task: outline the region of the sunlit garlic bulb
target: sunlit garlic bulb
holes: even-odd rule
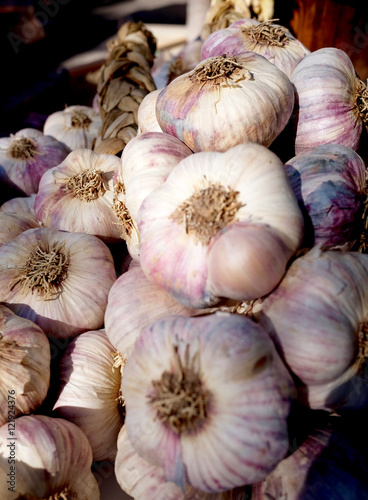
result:
[[[93,143],[98,135],[102,123],[102,119],[99,112],[92,107],[80,105],[74,105],[65,108],[64,110],[55,112],[48,116],[45,122],[43,129],[44,133],[54,137],[68,146],[72,150],[83,148],[92,148]]]
[[[287,420],[293,388],[293,384],[268,335],[252,320],[235,314],[217,313],[209,316],[189,318],[179,316],[169,317],[155,322],[142,331],[125,366],[122,382],[122,389],[126,404],[126,429],[133,447],[145,460],[164,469],[165,479],[183,487],[187,482],[195,488],[208,492],[218,492],[258,481],[265,477],[286,454],[288,446]]]
[[[70,233],[46,228],[28,229],[0,248],[0,301],[20,316],[30,319],[40,326],[45,333],[53,337],[68,338],[88,330],[97,329],[102,327],[109,289],[116,279],[114,263],[110,250],[100,239],[94,236],[80,233]]]

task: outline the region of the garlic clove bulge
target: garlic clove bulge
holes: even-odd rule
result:
[[[87,438],[81,430],[74,424],[64,419],[51,417],[43,415],[25,415],[16,419],[14,435],[13,440],[9,440],[9,432],[7,423],[0,428],[0,483],[9,487],[2,489],[2,500],[11,500],[15,498],[38,500],[63,500],[71,498],[75,500],[100,500],[100,494],[98,484],[91,470],[92,460],[92,451]],[[14,461],[9,464],[9,459]]]
[[[121,382],[121,375],[124,369],[125,359],[121,353],[116,352],[106,335],[105,330],[101,329],[97,331],[90,331],[81,334],[71,341],[59,363],[59,393],[53,409],[58,415],[78,425],[86,435],[91,445],[94,461],[115,460],[116,446],[118,433],[124,422],[124,402],[120,388]]]
[[[164,469],[166,480],[183,487],[187,481],[195,488],[209,493],[219,492],[258,481],[265,477],[286,454],[288,446],[287,418],[294,389],[290,378],[266,332],[250,319],[229,313],[218,313],[207,316],[189,318],[178,316],[169,317],[156,321],[142,331],[126,364],[122,381],[122,388],[126,404],[126,430],[133,447],[144,459]]]
[[[5,425],[6,422],[13,422],[15,416],[22,414],[30,413],[40,406],[46,397],[50,382],[50,347],[48,339],[44,332],[32,321],[19,317],[4,305],[0,305],[0,425]]]
[[[138,108],[137,115],[137,121],[138,129],[137,134],[148,132],[162,132],[161,128],[157,121],[155,108],[158,95],[162,89],[156,89],[147,94],[143,99],[140,104]]]
[[[6,212],[0,212],[0,246],[10,241],[16,236],[29,229],[40,227],[41,223],[33,214],[29,213],[22,212],[18,213]]]
[[[69,338],[85,331],[102,328],[109,290],[116,279],[114,263],[110,250],[99,238],[91,235],[59,231],[44,227],[25,231],[0,248],[0,301],[20,316],[35,322],[49,336],[59,338]]]

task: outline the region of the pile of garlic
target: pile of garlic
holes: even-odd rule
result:
[[[1,383],[0,476],[6,489],[2,499],[99,500],[101,476],[114,476],[122,491],[135,500],[233,500],[328,498],[367,498],[368,488],[364,451],[351,434],[352,422],[361,425],[368,407],[367,374],[368,341],[367,156],[364,142],[367,124],[368,89],[355,73],[347,54],[331,47],[311,53],[277,23],[243,19],[213,33],[202,45],[202,59],[195,67],[145,96],[138,110],[138,131],[119,155],[95,152],[91,136],[78,147],[69,134],[51,138],[53,120],[65,118],[50,116],[44,131],[16,133],[17,153],[0,171],[2,186],[18,183],[18,196],[5,196],[0,207],[0,365]],[[43,143],[55,148],[49,165],[38,163]],[[93,119],[81,105],[77,113],[86,113],[85,125]],[[341,473],[347,460],[354,464],[350,472]],[[249,52],[249,36],[259,49]],[[336,450],[336,439],[347,441]]]

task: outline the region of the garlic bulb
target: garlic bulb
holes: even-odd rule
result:
[[[273,338],[287,365],[298,381],[299,401],[313,409],[331,410],[364,408],[368,406],[367,361],[367,319],[368,289],[366,285],[368,278],[368,255],[357,252],[320,251],[317,246],[293,261],[280,285],[264,301],[259,321],[268,331]]]
[[[105,331],[102,329],[97,331],[91,331],[80,334],[67,346],[59,365],[59,393],[54,408],[58,415],[78,425],[86,435],[91,445],[94,461],[114,460],[117,448],[117,437],[124,420],[123,398],[120,390],[121,374],[123,370],[125,359],[122,353],[116,352],[107,337]]]
[[[118,437],[118,450],[115,462],[115,475],[119,484],[123,490],[130,495],[136,500],[145,500],[151,498],[156,498],[162,500],[246,500],[249,498],[245,487],[241,487],[228,491],[217,493],[206,493],[196,489],[189,485],[186,486],[184,491],[174,483],[166,481],[163,468],[151,464],[138,455],[131,444],[128,438],[126,428],[122,427]]]
[[[203,45],[203,41],[199,36],[195,39],[191,40],[187,40],[183,47],[177,55],[171,62],[168,69],[167,81],[166,84],[170,83],[175,78],[192,70],[204,59],[201,55],[201,50]]]
[[[98,329],[102,327],[109,289],[116,279],[114,264],[110,250],[100,239],[91,235],[58,231],[48,228],[28,229],[0,248],[0,301],[20,316],[34,321],[49,336],[59,338],[69,338],[88,330]]]
[[[298,40],[284,26],[276,24],[275,20],[261,21],[249,18],[236,21],[227,28],[215,31],[203,42],[201,54],[201,58],[204,59],[225,54],[228,56],[235,56],[240,53],[249,51],[257,53],[263,56],[281,70],[289,77],[296,66],[310,51]]]
[[[50,345],[47,337],[41,329],[34,323],[18,316],[5,306],[0,305],[0,402],[0,427],[7,422],[13,422],[14,418],[20,414],[30,413],[42,404],[48,392],[50,380]]]
[[[0,206],[0,212],[27,213],[34,214],[34,202],[36,194],[32,194],[25,197],[18,197],[12,198],[5,202]]]
[[[120,159],[113,155],[98,154],[89,149],[78,149],[70,153],[61,164],[45,173],[40,182],[39,191],[36,196],[34,206],[35,215],[45,226],[60,230],[92,234],[108,241],[120,240],[119,222],[112,209],[113,197],[113,181],[114,175],[120,163]]]
[[[3,425],[0,429],[0,481],[3,486],[2,491],[2,500],[22,499],[43,500],[63,500],[71,498],[75,500],[100,500],[100,494],[98,484],[91,470],[92,460],[91,448],[85,435],[76,425],[62,418],[53,418],[43,415],[28,415],[17,418],[13,439],[9,434],[8,424]]]
[[[141,331],[152,322],[165,316],[173,315],[192,316],[199,313],[200,311],[186,307],[178,302],[169,294],[147,279],[140,266],[134,261],[134,265],[130,266],[128,270],[117,279],[110,289],[104,320],[106,333],[111,343],[117,351],[124,352],[128,358]]]
[[[324,249],[335,249],[350,250],[360,239],[362,228],[362,216],[367,197],[365,164],[362,158],[352,149],[338,144],[325,144],[300,154],[286,162],[287,172],[294,192],[303,209],[307,221],[306,225],[304,247],[319,245]]]
[[[292,113],[294,104],[294,90],[288,76],[259,54],[249,52],[231,56],[223,55],[203,60],[195,69],[176,78],[161,91],[156,101],[156,116],[162,130],[182,140],[193,152],[208,151],[224,151],[240,143],[258,143],[268,147],[285,127]]]
[[[143,99],[140,104],[138,108],[137,115],[137,119],[138,129],[137,134],[148,132],[163,132],[157,121],[155,108],[158,95],[162,89],[156,89],[147,94]]]
[[[141,239],[140,262],[145,275],[158,286],[169,292],[174,298],[188,307],[201,308],[216,304],[221,297],[242,301],[259,298],[272,290],[282,278],[289,260],[299,247],[303,237],[303,217],[286,175],[284,165],[276,155],[263,146],[256,144],[240,144],[223,153],[215,152],[204,152],[191,155],[183,160],[172,170],[164,184],[146,197],[141,206],[138,216],[138,227]]]
[[[16,188],[27,195],[37,193],[40,180],[43,174],[49,169],[61,163],[70,152],[69,148],[53,137],[44,134],[39,130],[30,128],[26,128],[9,137],[0,138],[0,180],[11,187]]]
[[[43,133],[54,137],[72,150],[84,148],[92,148],[94,141],[97,137],[102,123],[102,119],[99,112],[93,107],[81,105],[72,105],[61,111],[54,112],[48,116],[44,124]]]
[[[187,482],[195,488],[207,492],[219,492],[258,481],[265,477],[286,454],[288,446],[287,420],[293,388],[289,375],[278,356],[271,340],[261,327],[248,318],[226,313],[218,313],[206,316],[190,318],[175,316],[156,321],[142,331],[126,363],[122,380],[122,389],[126,405],[126,426],[128,437],[137,453],[149,462],[164,469],[165,479],[183,488]]]
[[[39,227],[40,223],[35,216],[31,214],[24,213],[0,212],[0,247],[4,244],[12,240],[16,236],[21,233],[27,230]]]
[[[162,185],[173,168],[183,159],[192,154],[191,150],[178,139],[162,132],[145,132],[132,139],[125,147],[118,168],[118,178],[114,185],[114,210],[121,223],[121,236],[126,240],[129,253],[134,258],[139,260],[139,254],[140,238],[137,226],[138,211],[144,199],[158,187]]]
[[[308,55],[297,65],[290,78],[296,90],[296,117],[295,124],[296,128],[295,147],[296,154],[312,149],[322,144],[331,143],[342,144],[354,150],[358,149],[362,132],[363,126],[367,127],[368,117],[368,91],[366,86],[357,75],[352,62],[346,52],[333,47],[326,47],[315,51]]]

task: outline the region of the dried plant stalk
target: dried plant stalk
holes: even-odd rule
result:
[[[137,133],[137,111],[142,100],[150,92],[157,89],[150,72],[154,59],[156,48],[156,40],[152,33],[147,29],[142,22],[126,22],[119,30],[116,38],[108,44],[108,54],[105,62],[100,71],[97,89],[99,107],[103,122],[99,135],[96,140],[93,149],[99,153],[120,154],[125,146]]]

